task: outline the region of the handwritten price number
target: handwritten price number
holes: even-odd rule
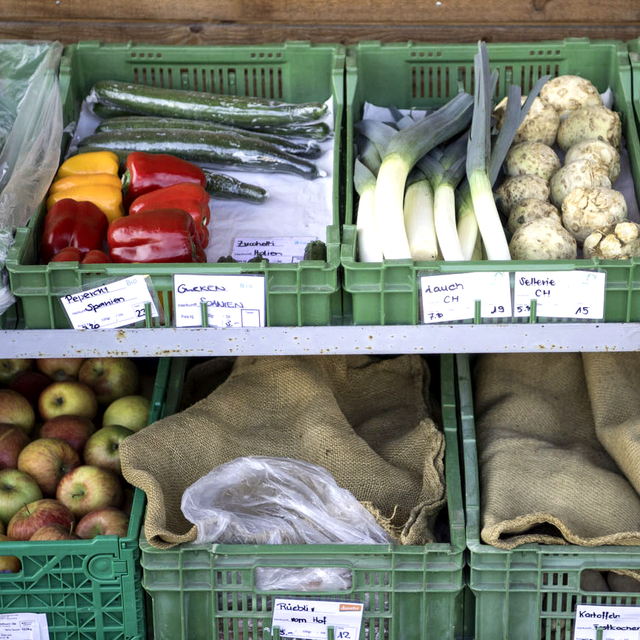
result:
[[[429,313],[429,319],[432,320],[437,319],[441,319],[443,316],[443,314],[439,312],[435,312],[433,313]]]
[[[100,328],[100,325],[96,323],[88,323],[81,325],[82,330],[83,329],[96,329]]]
[[[576,315],[585,315],[585,316],[589,314],[589,307],[584,306],[580,306],[576,311]]]
[[[517,311],[521,313],[524,312],[528,312],[531,310],[531,306],[529,305],[518,305],[517,307]]]
[[[337,639],[341,639],[352,640],[352,637],[350,631],[339,631],[337,635],[336,636]]]
[[[139,309],[135,309],[137,319],[138,318],[145,318],[145,309],[143,308],[137,308]]]
[[[490,313],[492,314],[499,313],[504,313],[505,309],[504,310],[504,306],[499,305],[501,306],[493,306],[493,307]]]

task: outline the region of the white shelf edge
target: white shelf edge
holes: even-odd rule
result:
[[[560,323],[535,325],[521,324],[309,327],[154,329],[76,330],[0,330],[0,358],[89,357],[146,357],[279,355],[446,353],[566,352],[640,351],[640,323],[611,323],[593,324]]]

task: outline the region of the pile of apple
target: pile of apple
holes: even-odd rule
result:
[[[126,535],[134,490],[122,480],[118,443],[146,425],[150,403],[146,397],[139,395],[140,375],[134,361],[125,358],[59,359],[38,359],[0,359],[0,572],[18,572],[22,568],[19,559],[13,556],[2,556],[2,542],[9,540],[72,540],[93,538],[97,535]]]

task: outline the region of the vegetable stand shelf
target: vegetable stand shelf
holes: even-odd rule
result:
[[[640,349],[640,323],[601,323],[597,324],[556,323],[548,325],[534,324],[372,326],[231,328],[80,330],[0,330],[0,358],[40,357],[76,357],[81,354],[90,357],[161,357],[231,355],[309,355],[332,354],[451,353],[635,351]]]

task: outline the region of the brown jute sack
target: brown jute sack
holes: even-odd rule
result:
[[[582,356],[578,354],[504,354],[480,356],[474,371],[477,438],[481,488],[482,540],[505,550],[530,542],[554,544],[607,545],[640,545],[640,498],[632,486],[640,487],[639,429],[640,425],[640,354],[603,354]]]
[[[196,538],[196,528],[182,516],[180,506],[183,490],[215,467],[241,456],[273,456],[299,459],[325,467],[339,483],[370,509],[384,527],[404,544],[422,544],[433,541],[433,526],[438,512],[445,502],[443,454],[444,436],[430,417],[428,394],[430,370],[419,355],[382,359],[365,356],[238,357],[228,378],[211,394],[183,412],[164,419],[127,438],[121,445],[122,473],[130,483],[146,492],[148,501],[145,531],[150,544],[164,549]]]

